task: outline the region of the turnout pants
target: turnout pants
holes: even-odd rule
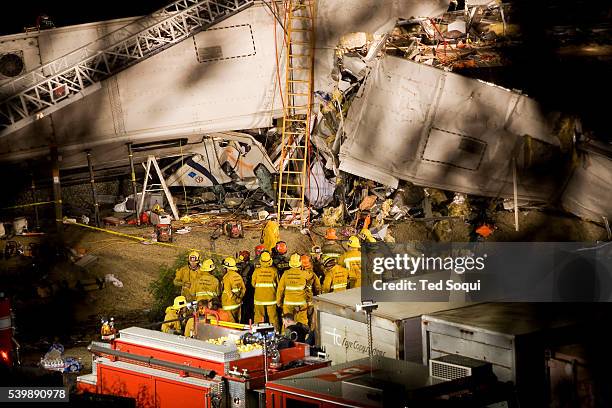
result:
[[[254,319],[255,323],[267,322],[273,325],[276,331],[278,331],[280,327],[276,304],[271,305],[254,305]]]

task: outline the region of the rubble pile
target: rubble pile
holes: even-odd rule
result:
[[[486,2],[472,2],[468,1],[464,10],[450,11],[440,16],[408,19],[400,19],[388,37],[386,45],[386,53],[447,70],[490,67],[504,65],[503,49],[510,46],[517,41],[520,33],[516,25],[511,24],[511,4],[494,1]]]
[[[424,221],[439,240],[448,234],[451,220],[466,220],[473,228],[475,238],[489,236],[494,232],[490,211],[517,211],[521,208],[551,206],[607,226],[611,212],[599,185],[590,187],[580,180],[606,180],[612,173],[612,147],[591,141],[577,118],[542,110],[538,103],[518,91],[470,78],[469,70],[508,65],[505,52],[525,41],[514,19],[519,13],[511,3],[494,0],[451,1],[447,11],[434,7],[436,15],[394,15],[391,20],[352,29],[373,30],[337,33],[331,71],[316,74],[326,76],[321,89],[314,89],[308,170],[304,181],[295,176],[290,181],[300,181],[308,208],[303,221],[296,212],[280,222],[350,228],[348,232],[370,227],[379,240],[393,241],[389,225],[404,220]],[[193,226],[214,229],[213,236],[243,237],[242,230],[260,228],[266,220],[277,218],[278,171],[284,160],[282,128],[292,145],[291,135],[305,133],[299,120],[285,122],[275,113],[270,127],[206,134],[198,144],[168,146],[158,160],[164,178],[182,218],[171,222],[174,234],[189,234]],[[155,208],[168,209],[168,198],[159,190],[117,198],[113,216],[103,218],[105,224],[114,226],[152,224],[157,230],[146,240],[170,242],[172,234],[164,229]],[[91,224],[92,217],[74,211],[65,219],[73,223]],[[295,188],[287,194],[289,205],[295,207],[302,192]],[[146,214],[136,220],[135,207],[142,202]],[[560,27],[553,34],[562,39],[568,28]],[[290,159],[297,149],[287,149]]]

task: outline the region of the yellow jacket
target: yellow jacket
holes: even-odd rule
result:
[[[164,323],[161,327],[161,331],[165,333],[174,332],[174,334],[182,334],[181,322],[177,320],[169,323]],[[165,311],[164,321],[168,321],[178,319],[178,312],[170,306],[168,306]]]
[[[308,268],[303,270],[308,273],[307,283],[306,287],[307,295],[307,303],[312,305],[313,297],[322,293],[322,289],[319,277],[315,274],[312,268]]]
[[[268,221],[265,225],[263,229],[261,234],[260,243],[264,246],[266,250],[271,252],[272,248],[274,248],[276,244],[280,239],[279,224],[275,221]]]
[[[292,306],[306,306],[308,297],[307,286],[311,274],[308,272],[299,268],[291,268],[282,275],[279,284],[276,299],[279,306],[285,305]]]
[[[188,265],[186,265],[176,270],[175,277],[173,281],[174,285],[182,288],[181,291],[181,295],[188,297],[188,301],[193,299],[194,293],[191,291],[193,283],[197,280],[198,271],[197,267],[195,270],[190,269]]]
[[[337,292],[346,290],[350,279],[356,280],[354,272],[339,265],[336,265],[328,271],[327,271],[324,279],[323,288],[323,293]]]
[[[220,285],[219,280],[208,272],[200,272],[198,275],[196,280],[192,287],[191,292],[193,292],[197,301],[204,299],[204,300],[208,300],[214,297],[218,297],[220,293]]]
[[[346,252],[339,258],[338,263],[342,266],[352,271],[355,276],[355,280],[350,281],[350,287],[361,287],[361,251],[357,249],[351,249]]]
[[[241,275],[234,271],[231,270],[226,272],[222,280],[223,291],[221,299],[224,310],[231,310],[239,308],[246,291],[246,287],[242,278]]]
[[[278,283],[278,275],[277,270],[274,266],[266,267],[258,266],[252,274],[251,284],[255,288],[254,297],[254,305],[267,306],[276,304],[276,294]]]

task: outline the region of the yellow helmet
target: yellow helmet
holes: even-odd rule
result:
[[[215,267],[214,263],[212,259],[208,259],[204,260],[200,268],[200,271],[207,272],[209,272],[215,269]]]
[[[185,297],[183,296],[177,296],[176,298],[175,296],[174,302],[172,306],[172,309],[177,310],[179,310],[187,306],[187,302]]]
[[[351,236],[348,241],[348,246],[352,248],[357,248],[357,249],[361,247],[359,239],[357,236]]]
[[[238,270],[235,259],[231,257],[224,258],[223,265],[226,269],[236,271]]]
[[[323,261],[323,265],[326,270],[329,269],[330,269],[337,265],[337,259],[334,257],[328,257]]]
[[[268,251],[264,251],[260,256],[260,264],[263,266],[267,267],[271,266],[273,262],[272,259],[271,255]]]
[[[289,262],[289,266],[292,268],[298,268],[302,266],[301,257],[299,254],[295,253],[291,255]]]
[[[200,254],[198,251],[192,250],[194,251],[190,251],[188,255],[188,261],[194,261],[199,262],[200,260]]]

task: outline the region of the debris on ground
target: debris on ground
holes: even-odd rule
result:
[[[449,216],[457,217],[461,217],[465,219],[468,219],[470,215],[470,207],[466,195],[461,193],[455,193],[453,200],[448,207],[449,212]]]
[[[514,45],[521,36],[517,25],[511,23],[512,17],[511,4],[492,1],[487,4],[467,5],[465,10],[449,11],[440,16],[400,19],[388,37],[386,47],[387,54],[404,58],[446,70],[454,70],[495,67],[505,65],[504,50]]]
[[[108,226],[116,226],[125,224],[125,220],[123,220],[113,216],[108,216],[103,219],[103,223]]]
[[[105,278],[105,282],[109,282],[113,284],[116,287],[122,288],[123,286],[123,282],[118,279],[114,274],[106,274],[104,280]]]
[[[64,373],[76,373],[82,371],[83,365],[80,358],[68,357],[64,357],[64,346],[58,343],[54,343],[46,354],[40,359],[40,366],[51,371],[58,371]]]
[[[376,195],[371,195],[364,198],[359,206],[359,210],[361,211],[370,210],[374,205],[376,203],[377,197]]]
[[[323,210],[323,214],[322,221],[324,226],[329,227],[333,227],[343,225],[344,207],[341,203],[338,207],[328,207]]]

